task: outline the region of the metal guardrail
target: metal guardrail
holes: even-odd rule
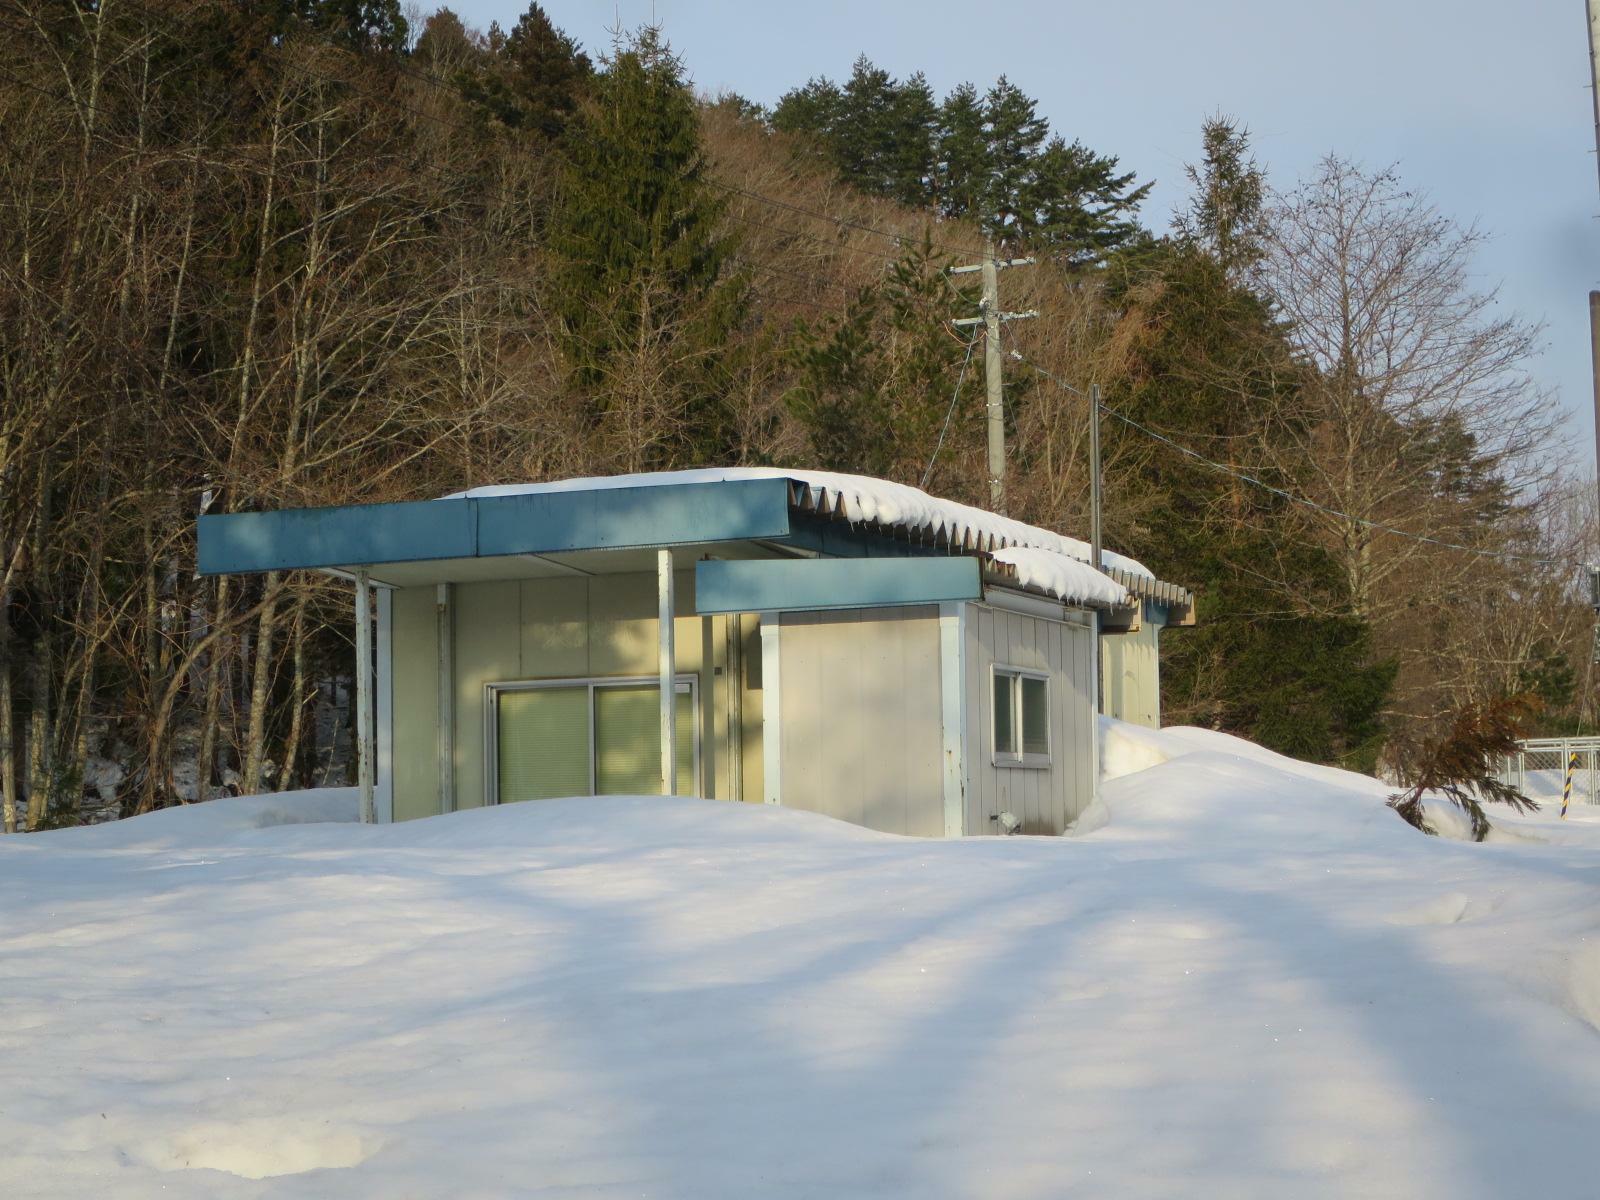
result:
[[[1577,753],[1578,761],[1573,778],[1572,803],[1600,806],[1600,736],[1589,737],[1530,739],[1520,742],[1518,751],[1503,760],[1500,778],[1534,800],[1560,800],[1569,756]]]

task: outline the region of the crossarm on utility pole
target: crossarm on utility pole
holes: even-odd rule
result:
[[[1035,264],[1032,256],[1001,260],[996,257],[992,238],[986,245],[986,253],[982,263],[949,268],[950,275],[982,274],[982,294],[979,316],[956,319],[953,323],[957,327],[984,326],[984,335],[987,453],[990,507],[997,513],[1005,513],[1005,442],[1001,329],[1005,322],[1038,317],[1038,311],[1008,312],[1000,308],[998,290],[998,272],[1003,269]]]

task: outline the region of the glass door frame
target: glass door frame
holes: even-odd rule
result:
[[[605,676],[503,681],[486,684],[484,703],[485,801],[487,805],[499,805],[498,719],[500,695],[504,693],[544,689],[585,689],[587,707],[589,796],[596,796],[595,727],[595,692],[600,689],[647,686],[659,689],[659,675],[642,676]],[[699,678],[695,672],[676,674],[674,681],[674,694],[689,693],[692,721],[692,754],[691,781],[697,794],[703,794],[701,775],[701,716],[699,706]]]

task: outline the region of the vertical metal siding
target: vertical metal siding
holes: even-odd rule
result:
[[[1159,624],[1146,619],[1139,630],[1128,633],[1107,635],[1101,639],[1101,662],[1105,685],[1105,712],[1113,718],[1151,728],[1158,728],[1160,723],[1159,680]]]
[[[434,586],[397,589],[392,595],[392,616],[393,814],[395,821],[433,815],[438,812],[438,774],[436,761],[438,698],[437,673],[437,627]]]
[[[453,658],[456,678],[455,703],[455,739],[456,801],[458,809],[481,807],[486,801],[487,786],[484,748],[486,743],[484,683],[521,679],[521,599],[518,581],[455,585],[456,644]]]
[[[1094,630],[1083,625],[974,605],[967,636],[967,740],[969,746],[967,824],[968,833],[994,832],[1000,812],[1013,812],[1027,833],[1060,833],[1093,799],[1093,746],[1095,707],[1092,693]],[[1048,768],[995,767],[992,733],[992,669],[996,664],[1045,672],[1049,675],[1051,764]]]
[[[781,634],[781,747],[783,803],[889,832],[921,836],[941,836],[944,828],[939,623],[937,606],[785,614]]]

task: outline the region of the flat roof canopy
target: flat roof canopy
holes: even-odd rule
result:
[[[853,521],[827,492],[786,476],[678,480],[628,486],[497,492],[423,501],[205,515],[198,520],[198,568],[202,576],[307,569],[353,574],[364,570],[373,582],[398,588],[444,583],[654,572],[657,549],[706,546],[721,560],[769,559],[788,550],[807,557],[865,559],[981,559],[1002,585],[1055,598],[1057,592],[1015,582],[1016,572],[990,556],[1007,545],[1024,545],[1009,528],[953,534],[925,514],[896,524],[873,517]],[[881,571],[871,577],[847,572],[851,587],[873,595],[917,592],[967,594],[973,587],[963,567],[940,573]],[[1193,622],[1193,598],[1184,588],[1110,566],[1104,572],[1131,594]],[[738,607],[781,596],[775,574],[733,572],[706,580],[724,592],[719,603]],[[1041,540],[1061,536],[1038,529]]]
[[[642,555],[617,556],[614,551],[788,538],[792,532],[788,482],[776,478],[732,482],[513,495],[201,516],[198,526],[198,568],[203,575],[306,569],[370,570],[375,579],[401,586],[433,582],[600,573],[654,568]]]

